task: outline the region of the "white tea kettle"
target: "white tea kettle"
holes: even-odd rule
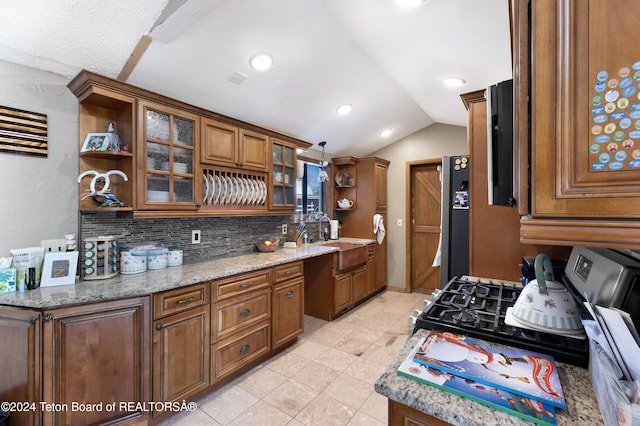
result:
[[[525,286],[512,308],[508,308],[505,322],[510,325],[550,333],[578,337],[584,336],[584,330],[578,314],[577,304],[574,298],[562,284],[554,280],[551,258],[545,254],[538,254],[535,259],[535,279]]]

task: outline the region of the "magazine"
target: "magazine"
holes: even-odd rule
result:
[[[414,360],[418,363],[445,372],[481,383],[485,385],[499,388],[515,394],[541,401],[562,409],[567,409],[556,366],[552,356],[517,348],[494,342],[486,341],[468,336],[431,330],[415,353]]]
[[[425,340],[421,339],[398,369],[398,374],[456,395],[467,398],[490,407],[527,420],[542,425],[556,425],[555,412],[553,406],[539,401],[513,394],[498,388],[484,385],[477,382],[434,369],[414,361],[414,356]]]

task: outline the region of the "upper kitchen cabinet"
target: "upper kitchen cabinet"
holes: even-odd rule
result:
[[[79,101],[79,174],[90,172],[81,181],[78,187],[79,193],[79,209],[85,211],[98,210],[105,210],[105,207],[100,207],[99,199],[94,200],[89,194],[90,183],[95,178],[97,184],[94,190],[101,191],[104,186],[98,180],[97,174],[105,174],[112,170],[118,170],[125,173],[127,181],[118,175],[111,175],[109,189],[125,206],[117,209],[132,211],[135,201],[135,173],[134,150],[136,141],[134,132],[136,120],[135,97],[109,87],[101,80],[93,82],[88,81],[85,74],[82,73],[68,85]],[[114,150],[112,146],[94,145],[92,149],[84,144],[89,134],[102,134],[106,133],[110,123],[114,125],[114,132],[119,135],[119,150]]]
[[[512,0],[512,11],[514,42],[515,120],[521,158],[530,146],[530,213],[522,218],[520,236],[523,243],[640,248],[640,106],[638,91],[640,78],[640,49],[635,41],[640,38],[640,3],[634,0],[586,0],[576,1],[538,0],[534,2]],[[521,179],[520,194],[526,194],[526,182]],[[525,45],[521,42],[529,35],[531,40]]]
[[[201,148],[201,160],[203,164],[217,165],[227,167],[239,167],[252,170],[267,171],[267,163],[268,137],[263,134],[244,129],[216,120],[206,118],[202,119],[202,130],[203,134]]]
[[[295,207],[296,148],[307,149],[310,143],[207,110],[102,76],[82,70],[67,86],[79,100],[79,172],[86,172],[79,185],[79,210],[84,211],[107,211],[124,212],[137,218],[241,215],[294,214]],[[104,192],[105,180],[109,185],[109,192],[125,206],[106,206],[100,205],[109,200],[106,196],[84,197],[91,187],[97,192]],[[119,137],[118,149],[113,149],[114,144],[102,143],[111,123]],[[85,140],[101,142],[89,144],[94,148],[88,149]],[[87,134],[96,134],[94,139],[87,139]]]
[[[356,166],[358,159],[354,157],[340,157],[332,159],[334,176],[332,185],[334,189],[332,203],[333,209],[344,211],[355,210],[357,207],[357,195],[356,191],[358,182],[356,178],[357,173]]]
[[[274,210],[282,209],[294,211],[295,207],[296,197],[295,191],[297,154],[296,156],[296,147],[293,145],[275,138],[271,138],[271,152],[272,156],[271,167],[271,185],[270,208]]]
[[[139,106],[140,112],[139,119],[141,123],[139,139],[138,155],[138,210],[191,210],[199,208],[201,204],[196,202],[196,194],[195,172],[197,161],[197,152],[195,148],[199,133],[199,116],[179,109],[149,101],[140,101]]]

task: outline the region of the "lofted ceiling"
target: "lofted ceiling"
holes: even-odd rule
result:
[[[204,108],[311,142],[327,141],[326,151],[334,155],[364,156],[432,124],[441,123],[466,126],[466,112],[459,95],[511,78],[511,66],[508,0],[424,0],[416,9],[401,8],[392,0],[135,0],[84,1],[80,0],[5,0],[0,25],[0,58],[73,78],[82,68],[117,79],[128,64],[134,66],[123,81]],[[249,57],[258,52],[267,52],[275,58],[271,70],[259,72],[249,67]],[[151,42],[138,59],[130,58],[142,36],[150,36]],[[446,76],[459,76],[467,80],[464,86],[450,89],[442,83]],[[339,116],[335,108],[344,103],[354,106],[350,115]],[[394,129],[390,137],[382,138],[379,133],[386,128]]]

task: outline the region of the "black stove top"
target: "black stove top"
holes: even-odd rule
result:
[[[432,296],[432,301],[422,314],[416,320],[415,329],[433,329],[453,332],[551,355],[558,361],[584,367],[588,366],[588,340],[579,339],[525,329],[508,325],[504,321],[507,309],[514,305],[522,289],[521,283],[488,280],[472,277],[453,278],[438,294]]]

